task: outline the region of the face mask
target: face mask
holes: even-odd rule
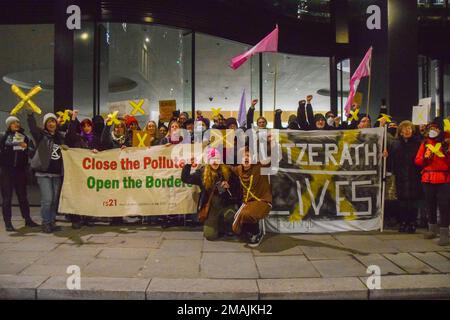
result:
[[[391,135],[395,135],[397,131],[397,128],[388,128],[387,130]]]
[[[433,139],[434,138],[435,138],[439,135],[438,132],[434,130],[430,130],[429,133],[429,137]]]
[[[329,126],[334,126],[334,119],[331,117],[329,117],[326,121]]]

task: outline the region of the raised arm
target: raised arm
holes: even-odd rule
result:
[[[38,144],[41,138],[42,133],[40,128],[37,125],[34,113],[29,113],[27,117],[28,126],[29,126],[30,133],[37,144]]]
[[[277,109],[276,111],[275,109],[274,122],[274,129],[278,129],[280,130],[285,129],[282,126],[282,118],[281,120],[282,111],[281,109]]]
[[[305,100],[301,100],[300,102],[299,100],[299,105],[297,111],[297,118],[298,124],[301,130],[308,130],[308,124],[306,120],[306,112],[305,105],[306,107],[306,102]]]
[[[246,127],[247,129],[251,129],[254,121],[254,116],[255,106],[258,102],[258,100],[257,99],[253,99],[250,107],[247,113],[246,118]]]
[[[312,95],[308,95],[307,97],[306,108],[306,114],[309,125],[309,128],[313,128],[315,125],[313,107],[312,109],[311,101],[313,97]]]
[[[191,164],[187,164],[182,168],[181,179],[184,183],[200,186],[202,185],[201,171],[202,170],[198,169],[193,173],[191,175],[191,170],[192,166]]]

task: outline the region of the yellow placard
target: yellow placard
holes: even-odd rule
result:
[[[173,115],[173,113],[176,109],[176,100],[160,100],[159,103],[160,120],[163,121],[170,121]]]

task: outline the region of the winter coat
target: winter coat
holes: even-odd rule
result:
[[[91,141],[84,137],[80,134],[78,129],[80,124],[78,121],[71,120],[69,124],[68,129],[66,136],[66,141],[69,147],[75,148],[90,149],[97,149],[98,151],[102,151],[103,147],[101,143],[101,139],[93,133],[93,137]]]
[[[36,151],[31,161],[31,168],[35,171],[43,173],[51,173],[62,174],[62,160],[59,148],[55,148],[55,145],[61,146],[64,142],[64,136],[61,132],[57,131],[52,135],[46,130],[38,127],[35,120],[34,114],[29,114],[27,119],[30,131],[36,145]],[[49,172],[50,166],[52,161],[60,161],[60,164],[58,165],[60,168],[59,172]],[[59,158],[57,160],[53,156],[55,152],[58,153]]]
[[[205,167],[203,166],[199,168],[191,174],[191,164],[187,164],[182,168],[181,178],[184,183],[195,185],[199,186],[201,190],[197,208],[198,212],[204,206],[205,206],[209,198],[210,193],[205,187],[203,183],[203,174]],[[227,192],[225,192],[221,195],[217,194],[221,199],[223,207],[235,204],[240,204],[241,197],[240,187],[240,183],[238,177],[231,172],[230,178],[228,182],[230,186],[229,192],[230,190],[231,195]]]
[[[32,157],[34,153],[34,146],[33,142],[29,137],[25,135],[24,130],[21,128],[17,133],[23,136],[23,142],[27,144],[27,148],[24,150],[15,147],[19,146],[19,142],[13,141],[16,136],[16,132],[9,131],[8,129],[0,139],[0,164],[2,167],[24,169],[28,167],[29,157]]]
[[[102,134],[101,141],[102,150],[106,150],[113,149],[121,148],[123,146],[127,147],[131,147],[131,141],[129,136],[125,132],[125,138],[123,144],[118,141],[117,141],[112,138],[112,134],[113,126],[111,125],[106,125],[103,130]]]
[[[421,192],[420,169],[415,164],[415,158],[420,146],[420,140],[414,137],[405,141],[401,136],[399,138],[393,141],[390,150],[388,159],[391,164],[392,171],[395,177],[397,200],[415,200],[421,196]]]
[[[422,183],[441,184],[446,183],[450,183],[450,154],[447,150],[443,150],[448,148],[444,142],[440,142],[442,146],[441,146],[440,150],[445,157],[440,157],[435,154],[434,153],[430,159],[425,159],[424,155],[427,149],[426,145],[430,143],[433,147],[439,142],[435,139],[428,138],[421,145],[417,153],[415,160],[416,165],[422,168],[421,175],[422,173]]]

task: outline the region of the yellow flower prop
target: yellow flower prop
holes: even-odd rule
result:
[[[434,146],[430,144],[428,144],[426,145],[427,149],[429,149],[432,153],[441,158],[446,156],[440,151],[441,145],[441,143],[436,143],[436,145]]]
[[[60,118],[62,115],[63,121],[63,123],[65,123],[71,120],[70,114],[71,110],[67,109],[64,112],[60,111],[57,112],[57,114]]]
[[[131,111],[131,115],[135,116],[137,112],[139,112],[143,115],[145,115],[145,111],[142,109],[142,105],[143,105],[145,100],[143,99],[142,99],[137,102],[137,103],[132,100],[129,101],[129,104],[132,106],[133,110]]]
[[[386,121],[386,123],[388,123],[392,122],[391,118],[392,118],[391,116],[383,113],[381,113],[381,117],[378,119],[376,120],[380,121],[381,119],[385,119]]]
[[[107,123],[108,126],[110,126],[114,123],[115,125],[120,124],[120,121],[117,119],[118,111],[113,112],[112,114],[108,114],[108,117],[112,117],[111,118]]]
[[[21,100],[11,111],[10,114],[13,115],[17,114],[25,105],[28,105],[34,113],[40,114],[42,113],[41,109],[31,100],[32,97],[39,93],[42,89],[39,85],[34,87],[26,94],[18,87],[16,85],[12,85],[11,88],[12,92],[16,94]]]

